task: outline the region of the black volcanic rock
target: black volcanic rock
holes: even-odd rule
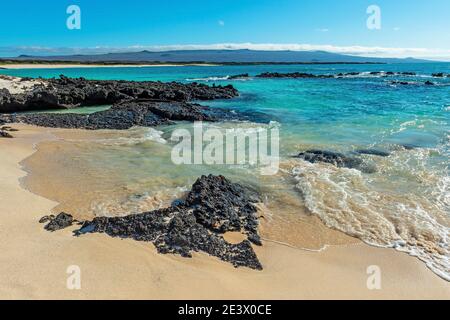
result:
[[[185,102],[195,100],[229,99],[237,96],[239,92],[232,86],[210,86],[196,83],[184,84],[173,82],[169,83],[155,82],[150,81],[146,82],[103,80],[87,80],[83,78],[70,78],[61,75],[60,78],[45,80],[46,85],[36,85],[30,90],[21,94],[12,94],[6,89],[0,90],[0,112],[14,112],[34,110],[59,109],[65,109],[83,106],[108,105],[128,100],[143,99],[150,99],[179,102]]]
[[[149,127],[166,124],[171,124],[175,121],[216,121],[221,119],[228,113],[220,109],[211,109],[200,105],[183,102],[141,101],[130,101],[117,104],[107,110],[98,112],[91,114],[86,114],[64,113],[66,114],[42,113],[6,114],[0,115],[0,121],[11,123],[22,123],[44,127],[59,128],[86,129],[90,130],[107,129],[125,130],[135,126]],[[231,113],[227,115],[227,119],[233,118],[237,119],[240,115]]]
[[[5,122],[0,119],[0,138],[13,138],[12,134],[9,132],[15,132],[19,130],[12,128],[8,126],[2,126]]]
[[[248,73],[244,73],[246,74],[241,74],[229,76],[228,79],[229,80],[233,80],[246,79],[250,77]]]
[[[345,168],[356,169],[361,171],[365,173],[376,173],[376,168],[370,165],[367,165],[362,159],[355,157],[348,156],[341,153],[331,151],[321,150],[309,150],[300,153],[295,157],[313,163],[328,163],[336,166],[340,168],[345,167]]]
[[[417,74],[414,72],[401,72],[398,74],[403,75],[410,76],[414,76]]]
[[[198,222],[207,228],[216,232],[239,231],[244,230],[250,234],[257,234],[258,223],[254,215],[258,210],[252,203],[261,202],[257,193],[243,187],[237,184],[230,184],[227,179],[210,176],[198,180],[193,186],[185,202],[187,206],[193,209],[193,212]]]
[[[50,217],[50,221],[44,228],[48,231],[49,231],[53,232],[59,230],[64,229],[70,226],[75,222],[72,216],[66,213],[61,213],[56,216],[57,217],[51,218]],[[39,220],[44,222],[44,219]],[[47,218],[49,217],[44,217]]]
[[[361,149],[354,151],[359,154],[373,155],[382,157],[386,157],[390,156],[390,153],[388,152],[376,149]]]
[[[265,72],[267,73],[263,73],[256,76],[258,78],[286,78],[297,79],[301,78],[304,79],[325,78],[332,78],[335,76],[331,75],[318,75],[307,73],[293,72],[295,73],[287,73],[269,72]]]
[[[290,79],[288,78],[295,79],[321,79],[338,78],[351,77],[366,76],[368,73],[360,72],[352,72],[333,74],[316,74],[296,72],[290,73],[266,72],[256,76],[256,78],[263,78],[284,79],[282,78]],[[378,76],[382,75],[386,77],[389,76],[414,76],[417,74],[414,72],[388,72],[384,73],[380,71],[373,71],[368,74],[372,76]]]
[[[433,77],[437,77],[441,78],[445,76],[444,73],[433,73],[432,75]]]
[[[391,81],[391,84],[396,85],[408,85],[412,83],[405,81],[404,81]]]
[[[261,243],[257,230],[258,222],[257,210],[254,204],[259,201],[258,195],[238,184],[232,183],[223,176],[201,176],[194,185],[186,200],[169,208],[123,217],[100,217],[84,222],[80,230],[76,231],[76,235],[80,236],[87,233],[105,233],[111,237],[130,238],[137,241],[152,242],[161,254],[178,254],[184,257],[191,257],[192,252],[205,252],[237,267],[243,266],[258,270],[263,269],[249,241],[256,243]],[[240,231],[248,233],[248,239],[238,244],[230,244],[223,238],[223,234],[229,231]],[[52,222],[57,220],[58,216]]]

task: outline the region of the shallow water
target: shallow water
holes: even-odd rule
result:
[[[52,77],[61,74],[99,79],[153,80],[232,84],[240,90],[241,96],[233,100],[208,102],[207,105],[257,113],[264,119],[275,121],[280,126],[281,170],[276,176],[261,176],[258,168],[196,165],[192,166],[175,166],[169,156],[174,143],[168,140],[175,128],[191,128],[189,124],[151,129],[137,128],[124,132],[58,132],[63,141],[49,142],[39,148],[54,155],[43,164],[35,155],[35,162],[52,182],[39,187],[39,178],[29,182],[37,189],[61,202],[61,207],[82,216],[128,214],[162,207],[183,196],[198,176],[209,173],[224,174],[231,179],[257,187],[265,197],[266,215],[264,226],[265,238],[299,247],[318,250],[327,244],[345,243],[349,239],[322,227],[319,219],[327,226],[377,246],[392,247],[417,256],[442,277],[450,280],[449,243],[450,211],[450,125],[450,78],[430,78],[433,72],[450,73],[450,64],[364,65],[190,67],[126,68],[102,68],[51,70],[1,70],[11,75]],[[312,148],[350,153],[357,149],[375,148],[391,152],[390,157],[361,156],[367,163],[379,169],[373,174],[322,164],[311,164],[291,157],[300,151]],[[382,71],[417,71],[418,76],[387,78],[367,75],[338,79],[251,79],[244,81],[228,81],[225,76],[243,73],[254,75],[265,71],[326,73]],[[261,127],[253,123],[224,123],[215,125],[222,129],[236,126]],[[390,84],[394,78],[416,83],[406,86]],[[421,85],[428,80],[436,82],[437,86]],[[95,108],[81,112],[90,112],[99,110]]]

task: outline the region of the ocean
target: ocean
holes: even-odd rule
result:
[[[263,232],[264,238],[304,249],[320,250],[329,245],[346,242],[337,236],[329,237],[316,221],[330,229],[359,239],[369,245],[392,248],[416,256],[438,275],[450,281],[450,250],[449,246],[450,206],[450,78],[433,78],[430,74],[442,72],[450,75],[450,63],[404,64],[381,65],[293,65],[142,67],[0,70],[1,74],[25,77],[56,77],[62,74],[71,77],[84,77],[88,79],[117,79],[143,81],[149,80],[191,82],[222,85],[231,84],[239,90],[240,96],[232,100],[199,102],[210,107],[230,109],[252,115],[249,121],[205,124],[209,128],[269,128],[276,125],[280,132],[280,171],[274,176],[262,176],[254,166],[194,165],[175,165],[170,158],[174,144],[170,139],[173,130],[193,128],[188,123],[152,128],[134,128],[125,132],[109,131],[60,134],[60,140],[45,143],[38,149],[52,151],[40,176],[47,186],[39,186],[39,181],[29,182],[32,189],[38,190],[61,203],[60,209],[68,210],[82,216],[121,215],[160,208],[181,197],[201,174],[222,174],[237,182],[242,182],[259,190],[265,199],[266,220]],[[292,156],[309,149],[330,150],[352,155],[359,149],[375,149],[389,152],[390,156],[357,155],[377,170],[373,174],[323,163],[310,163]],[[264,72],[303,72],[317,74],[360,73],[339,79],[250,79],[229,80],[228,76],[247,73],[253,76]],[[370,75],[371,71],[416,72],[415,76],[394,76]],[[70,112],[95,112],[106,107],[81,108]],[[392,84],[393,80],[406,81],[408,85]],[[434,82],[433,86],[425,85],[426,80]],[[308,232],[304,224],[313,225]]]

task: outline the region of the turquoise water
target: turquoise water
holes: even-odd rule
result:
[[[444,138],[448,128],[448,108],[450,104],[450,79],[431,79],[427,77],[436,72],[450,73],[450,63],[434,63],[430,64],[365,65],[267,66],[171,67],[127,68],[96,68],[1,70],[1,73],[16,76],[45,77],[56,77],[62,74],[72,77],[82,76],[89,79],[118,79],[142,81],[153,80],[186,82],[204,79],[219,79],[225,76],[246,73],[253,75],[268,71],[287,72],[308,72],[318,74],[336,74],[340,72],[391,71],[411,71],[423,76],[398,78],[410,81],[422,81],[431,80],[444,84],[436,87],[420,86],[392,86],[388,84],[391,78],[308,79],[300,80],[204,81],[208,83],[226,84],[231,83],[243,93],[240,98],[229,101],[208,103],[208,105],[262,112],[269,115],[271,119],[284,124],[293,135],[301,136],[304,142],[340,144],[344,146],[350,144],[365,145],[382,142],[387,143],[411,144],[423,147],[434,147]],[[406,131],[402,129],[411,121],[415,121],[416,125],[409,125]]]
[[[418,257],[443,278],[450,279],[450,251],[449,247],[450,201],[450,78],[431,78],[432,73],[442,72],[450,74],[450,62],[424,64],[358,65],[240,66],[117,68],[99,68],[0,70],[1,74],[36,77],[55,77],[61,74],[71,77],[84,77],[90,79],[118,79],[144,81],[149,80],[233,84],[242,94],[236,99],[202,103],[211,106],[251,112],[279,124],[280,129],[281,171],[277,176],[263,178],[254,170],[202,166],[176,167],[170,161],[171,143],[169,139],[173,127],[150,129],[134,129],[126,133],[109,133],[107,139],[98,139],[96,145],[78,149],[80,166],[90,166],[90,173],[99,172],[96,187],[104,193],[114,186],[128,185],[127,200],[132,196],[133,208],[143,209],[142,202],[136,205],[137,195],[141,194],[155,198],[162,197],[160,190],[165,190],[166,198],[175,197],[188,188],[198,175],[206,173],[222,173],[236,180],[259,185],[277,215],[289,212],[289,221],[295,221],[296,205],[305,207],[309,213],[320,218],[327,226],[358,238],[371,245],[395,248]],[[301,151],[310,148],[333,150],[349,153],[355,149],[372,147],[392,152],[390,157],[363,156],[363,160],[378,167],[377,173],[371,174],[324,164],[311,164],[290,157]],[[226,76],[245,73],[252,75],[270,71],[283,72],[305,72],[319,74],[336,74],[342,72],[367,72],[361,76],[336,79],[255,79],[228,81]],[[368,76],[369,71],[417,72],[417,76],[387,77]],[[222,128],[237,126],[261,126],[255,123],[237,124],[224,123],[215,125]],[[393,79],[412,82],[406,86],[390,84]],[[435,82],[436,86],[427,86],[422,83],[428,80]],[[100,109],[91,107],[80,112],[92,112]],[[96,207],[105,207],[105,203],[94,203]],[[110,211],[118,203],[106,205]],[[179,124],[183,129],[191,125]],[[123,198],[119,207],[123,209]]]

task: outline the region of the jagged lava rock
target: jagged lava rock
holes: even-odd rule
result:
[[[210,175],[199,178],[185,200],[168,208],[149,212],[121,217],[100,217],[84,222],[80,230],[76,231],[76,235],[80,236],[87,233],[104,233],[112,237],[129,238],[139,241],[153,242],[159,253],[166,254],[178,254],[184,257],[191,257],[192,252],[202,251],[232,264],[236,267],[246,266],[252,269],[261,270],[262,266],[257,257],[249,240],[260,244],[260,240],[257,229],[258,223],[257,209],[255,203],[261,201],[256,193],[238,184],[232,183],[224,177]],[[223,234],[229,231],[241,231],[247,233],[249,239],[237,244],[230,244],[223,238]],[[58,217],[49,222],[59,221]]]
[[[295,157],[302,159],[311,163],[328,163],[336,166],[340,168],[345,167],[345,168],[356,169],[361,171],[365,173],[374,173],[378,170],[374,166],[366,164],[362,159],[355,157],[348,156],[341,153],[331,151],[321,150],[309,150],[300,153]]]
[[[69,78],[62,75],[60,77],[46,80],[38,79],[45,84],[36,85],[25,93],[12,94],[6,89],[0,90],[0,113],[50,109],[65,109],[83,106],[102,105],[108,105],[118,103],[126,100],[145,99],[154,99],[167,101],[184,102],[195,100],[229,99],[238,96],[238,91],[232,86],[211,86],[195,83],[185,84],[174,82],[166,83],[150,81],[143,82],[131,81],[101,80],[89,80],[82,78]]]

